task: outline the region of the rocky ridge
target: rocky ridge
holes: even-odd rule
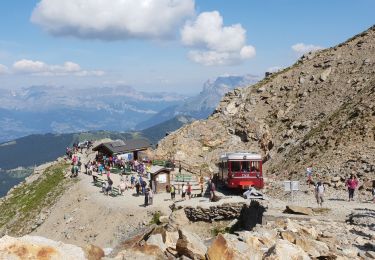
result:
[[[174,159],[183,161],[209,174],[216,173],[219,154],[230,151],[254,151],[262,154],[265,162],[263,171],[272,177],[281,178],[303,177],[306,166],[313,164],[315,172],[322,176],[326,184],[339,189],[344,188],[343,181],[352,173],[357,174],[361,181],[361,189],[370,189],[375,167],[375,108],[374,104],[375,96],[375,25],[366,31],[334,47],[304,55],[292,66],[265,78],[254,86],[242,89],[236,89],[227,93],[211,116],[206,120],[197,121],[178,130],[159,142],[158,148],[155,152],[156,157],[168,158],[173,153]]]

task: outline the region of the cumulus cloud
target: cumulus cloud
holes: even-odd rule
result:
[[[37,61],[22,59],[23,60],[16,61],[13,65],[13,69],[15,73],[29,74],[43,76],[63,76],[67,75],[80,76],[100,76],[104,75],[104,72],[99,70],[87,71],[89,70],[83,70],[79,64],[72,62],[68,61],[61,65],[50,65],[45,63],[41,61]]]
[[[323,47],[315,45],[310,44],[298,43],[296,44],[295,44],[291,47],[293,51],[300,55],[313,51],[317,51],[318,50],[323,49]]]
[[[9,71],[7,66],[0,64],[0,75],[3,75],[8,73]]]
[[[90,38],[106,40],[114,40],[134,38],[141,38],[158,39],[169,37],[174,34],[179,26],[189,17],[195,13],[195,4],[194,0],[159,0],[157,1],[149,0],[64,0],[42,0],[34,9],[31,17],[31,21],[53,35],[62,36],[66,35],[81,38]]]
[[[195,21],[188,21],[182,29],[181,32],[181,41],[185,46],[193,48],[189,53],[189,58],[195,62],[210,66],[211,65],[225,65],[238,63],[244,60],[249,59],[255,56],[255,48],[250,45],[246,45],[246,31],[241,24],[236,24],[229,26],[223,26],[223,18],[217,10],[212,12],[203,12],[197,17]]]

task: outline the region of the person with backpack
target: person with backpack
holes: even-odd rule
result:
[[[324,193],[325,189],[323,184],[321,183],[323,182],[318,182],[316,186],[315,187],[315,195],[318,205],[322,207],[322,205],[324,201],[323,196],[324,198]]]
[[[375,204],[375,181],[373,181],[373,186],[372,191],[373,201]]]

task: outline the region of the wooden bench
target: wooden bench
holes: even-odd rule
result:
[[[103,185],[104,183],[105,185],[106,181],[102,179],[99,178],[98,177],[94,183],[95,186],[102,187]]]
[[[112,187],[111,191],[109,193],[110,196],[115,197],[121,194],[118,188],[114,187]]]

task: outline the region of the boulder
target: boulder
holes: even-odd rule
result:
[[[283,212],[292,214],[307,215],[312,216],[313,214],[313,210],[310,208],[297,206],[287,205],[285,211]]]
[[[169,222],[169,217],[167,216],[160,216],[159,219],[160,223],[164,224]]]
[[[229,234],[219,234],[215,239],[208,250],[207,255],[210,260],[232,260],[262,259],[263,252],[259,248],[261,243],[255,239],[251,241],[255,243],[253,243],[252,248],[249,243],[245,243],[238,240],[237,236]]]
[[[167,247],[176,248],[176,245],[179,238],[179,236],[178,232],[166,232],[165,237],[165,244]]]
[[[296,239],[295,244],[301,248],[308,254],[312,257],[314,258],[323,257],[328,255],[330,251],[327,245],[323,242],[310,239],[306,237],[298,236]]]
[[[85,251],[87,259],[88,260],[98,260],[102,259],[105,255],[103,249],[97,246],[90,244],[85,247]]]
[[[179,239],[177,241],[176,245],[176,249],[179,255],[181,256],[185,256],[189,257],[193,259],[205,259],[205,255],[207,250],[207,248],[196,234],[190,233],[185,230],[181,229],[178,230],[179,235]]]
[[[77,246],[66,244],[48,239],[43,237],[35,236],[27,236],[15,238],[9,236],[5,236],[0,239],[0,259],[45,259],[56,260],[61,259],[82,260],[86,259],[83,249]]]
[[[332,70],[332,68],[330,67],[326,69],[321,73],[320,78],[321,81],[326,81]]]
[[[144,244],[146,245],[140,246],[136,246],[122,251],[118,253],[116,257],[113,259],[118,260],[128,259],[137,260],[161,260],[166,259],[165,255],[164,254],[160,249],[158,246]]]
[[[291,260],[309,260],[311,259],[306,252],[305,252],[299,247],[285,240],[278,240],[275,245],[270,248],[265,254],[263,259],[278,260],[282,260],[286,259]]]
[[[169,218],[169,222],[166,227],[167,230],[170,231],[177,231],[179,227],[182,227],[188,224],[189,223],[189,219],[186,216],[184,209],[180,209],[172,212]]]
[[[148,244],[146,245],[154,245],[160,248],[160,250],[164,252],[166,250],[167,246],[164,244],[162,234],[154,234],[149,237],[146,243]]]

